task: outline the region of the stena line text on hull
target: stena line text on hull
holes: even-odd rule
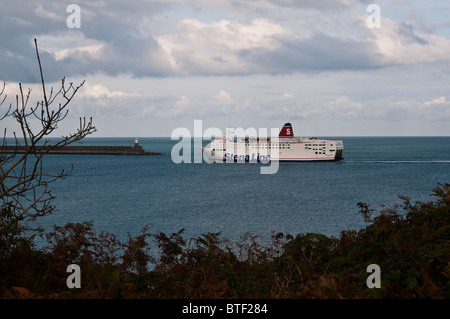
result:
[[[244,162],[256,163],[258,162],[262,163],[266,163],[270,162],[270,155],[261,155],[259,152],[258,154],[252,153],[251,155],[247,155],[239,154],[241,155],[236,154],[236,155],[228,153],[226,153],[225,156],[225,161]]]

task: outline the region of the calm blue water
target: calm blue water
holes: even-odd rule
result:
[[[275,175],[260,175],[260,164],[174,164],[169,153],[176,142],[167,138],[139,138],[140,145],[146,150],[166,153],[162,156],[63,155],[48,155],[46,164],[49,169],[68,168],[73,164],[73,175],[53,185],[54,203],[60,211],[37,221],[47,230],[54,224],[62,225],[68,222],[93,221],[97,231],[111,232],[123,240],[130,233],[135,235],[147,224],[151,224],[150,231],[172,233],[184,228],[187,237],[195,237],[208,232],[221,232],[223,238],[237,240],[247,232],[270,239],[270,231],[283,232],[294,234],[312,232],[335,236],[342,230],[364,228],[362,216],[358,215],[357,203],[362,201],[379,210],[383,204],[389,207],[401,202],[397,195],[406,195],[414,200],[429,201],[432,189],[439,183],[450,182],[450,137],[344,137],[344,160],[340,162],[323,163],[282,164]],[[84,145],[133,145],[134,138],[85,138]]]

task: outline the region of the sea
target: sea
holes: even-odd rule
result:
[[[338,238],[343,230],[358,230],[366,226],[363,218],[359,213],[358,202],[365,202],[378,213],[384,207],[390,208],[402,203],[399,194],[411,198],[412,202],[433,200],[432,191],[439,183],[450,183],[450,137],[329,137],[344,140],[344,159],[338,162],[314,162],[281,164],[276,174],[260,174],[261,164],[247,164],[173,163],[171,155],[172,148],[180,141],[169,138],[141,137],[138,142],[146,151],[159,152],[165,154],[156,156],[90,155],[71,155],[51,154],[46,156],[43,168],[52,171],[74,169],[69,177],[51,184],[52,193],[57,211],[51,215],[38,218],[35,222],[47,231],[51,230],[53,225],[62,226],[67,223],[91,221],[97,232],[105,231],[113,234],[124,242],[129,236],[138,236],[146,225],[149,232],[170,234],[184,229],[184,238],[195,238],[207,233],[220,233],[221,238],[239,242],[246,234],[260,237],[262,241],[269,241],[272,233],[296,234],[317,233]],[[83,145],[102,145],[132,146],[135,138],[102,138],[88,137],[83,140]]]

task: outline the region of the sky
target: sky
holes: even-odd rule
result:
[[[194,133],[194,120],[202,120],[202,130],[215,126],[224,132],[227,127],[257,128],[281,128],[285,122],[291,122],[296,136],[450,136],[450,3],[446,0],[425,1],[373,0],[261,0],[123,1],[22,1],[0,0],[0,83],[5,82],[6,101],[0,107],[0,111],[5,111],[9,103],[14,103],[19,83],[32,90],[30,106],[43,98],[34,44],[37,40],[47,86],[58,88],[62,77],[75,84],[85,81],[69,106],[69,114],[54,135],[59,136],[75,131],[81,117],[92,117],[97,130],[94,137],[137,137],[170,136],[176,128],[185,127]],[[0,120],[0,129],[10,135],[20,130],[12,120]],[[373,27],[375,11],[367,9],[373,2],[380,10],[380,27]],[[69,9],[70,4],[78,5],[79,12]]]

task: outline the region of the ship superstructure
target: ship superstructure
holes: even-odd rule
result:
[[[288,162],[329,161],[340,161],[343,157],[343,144],[342,140],[328,139],[319,139],[312,137],[295,137],[291,123],[285,123],[280,132],[278,137],[245,137],[238,138],[233,135],[233,131],[227,130],[226,137],[218,137],[212,138],[211,143],[203,149],[208,158],[212,162],[256,162],[267,163],[271,161]]]

